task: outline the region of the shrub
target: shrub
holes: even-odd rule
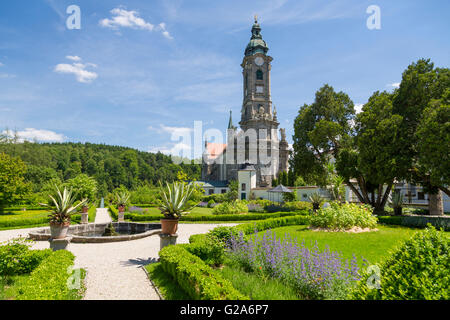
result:
[[[212,200],[216,203],[221,203],[227,201],[226,194],[213,194],[211,195],[203,196],[202,199],[203,202],[208,202]]]
[[[283,202],[292,202],[297,200],[297,195],[296,191],[292,191],[294,192],[287,192],[283,193]]]
[[[293,201],[291,202],[287,202],[283,204],[284,211],[291,211],[308,210],[312,210],[312,203],[304,201]]]
[[[450,286],[450,276],[448,270],[450,270],[450,239],[442,232],[436,231],[435,227],[430,227],[417,233],[410,239],[406,241],[386,260],[380,265],[380,288],[369,288],[367,283],[370,275],[367,272],[350,296],[352,299],[365,300],[424,300],[448,300],[450,296],[449,290]]]
[[[324,228],[335,230],[347,230],[353,227],[370,228],[375,228],[377,224],[377,218],[372,214],[372,210],[369,206],[346,203],[345,204],[331,203],[330,207],[318,210],[311,218],[311,226],[315,227]]]
[[[243,300],[248,298],[240,293],[232,286],[230,282],[226,280],[198,257],[187,251],[184,246],[176,245],[164,247],[160,252],[160,261],[164,271],[170,274],[185,292],[189,295],[191,299],[198,300]]]
[[[216,215],[231,214],[235,214],[248,213],[248,208],[246,204],[241,202],[242,201],[235,201],[231,202],[225,202],[218,205],[213,208],[212,213],[212,214]]]
[[[251,200],[250,199],[249,204],[255,204],[259,205],[264,208],[269,205],[273,204],[273,202],[269,200],[265,199],[260,199],[256,200]]]
[[[265,209],[267,212],[272,213],[277,212],[284,211],[284,207],[282,205],[278,204],[271,204],[267,206],[266,205]]]
[[[208,208],[213,208],[215,204],[215,201],[213,200],[208,201],[208,205],[207,203]]]
[[[78,289],[70,289],[67,285],[68,279],[70,275],[67,271],[68,267],[72,266],[75,257],[71,252],[64,250],[59,250],[61,251],[52,252],[36,269],[31,272],[30,276],[26,278],[18,284],[16,300],[71,300],[80,298],[80,293]],[[83,277],[85,272],[83,271],[81,275]]]
[[[248,204],[247,205],[248,211],[251,212],[256,212],[261,213],[265,212],[264,208],[260,205],[258,204],[254,204],[250,203]]]
[[[20,238],[8,241],[8,242],[0,247],[0,276],[7,276],[20,275],[29,273],[37,267],[41,262],[44,259],[50,255],[52,251],[50,249],[40,250],[30,250],[31,242],[24,239]]]
[[[198,241],[195,241],[185,247],[189,252],[197,256],[209,265],[216,266],[223,264],[224,258],[224,244],[216,237],[209,235],[204,237],[195,239]]]

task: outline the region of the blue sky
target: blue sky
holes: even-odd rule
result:
[[[326,83],[349,94],[355,104],[363,104],[375,90],[391,90],[401,79],[401,73],[412,62],[422,57],[429,58],[439,67],[448,67],[450,59],[449,20],[450,1],[414,1],[410,0],[382,1],[341,0],[337,1],[306,0],[236,1],[154,0],[150,1],[72,0],[17,0],[0,2],[0,130],[15,129],[26,139],[36,138],[41,141],[76,141],[128,146],[142,150],[168,152],[178,143],[171,140],[171,133],[190,133],[196,121],[203,121],[203,129],[214,128],[226,130],[229,110],[233,111],[235,126],[239,120],[242,101],[242,75],[240,66],[246,46],[250,38],[254,15],[258,14],[263,37],[268,44],[273,58],[271,79],[272,85],[272,99],[277,108],[280,127],[286,127],[289,140],[293,132],[292,126],[300,105],[313,102],[315,92]],[[67,7],[74,4],[81,8],[81,30],[70,30],[66,28]],[[378,5],[381,10],[381,30],[369,30],[366,25],[368,5]]]

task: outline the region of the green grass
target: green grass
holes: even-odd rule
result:
[[[164,299],[169,300],[190,300],[190,297],[182,290],[174,279],[167,273],[163,269],[160,263],[154,263],[144,266],[153,282],[160,292]]]
[[[263,277],[254,273],[248,273],[238,266],[227,264],[220,270],[221,275],[232,283],[233,287],[243,294],[247,296],[252,300],[297,300],[300,298],[292,287],[288,286],[277,280],[266,277]]]
[[[277,237],[284,239],[285,234],[290,234],[291,237],[296,239],[298,243],[303,243],[308,247],[312,247],[316,240],[320,251],[324,250],[327,245],[331,251],[337,251],[341,253],[345,259],[351,259],[354,253],[358,259],[358,264],[362,263],[362,257],[372,264],[380,262],[388,256],[392,250],[393,250],[405,240],[409,239],[414,234],[420,230],[397,226],[384,226],[378,225],[378,231],[359,233],[333,232],[312,231],[306,226],[291,226],[272,229],[276,233]],[[265,231],[258,234],[261,238]]]

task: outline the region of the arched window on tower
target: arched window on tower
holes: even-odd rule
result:
[[[257,70],[256,75],[256,79],[259,80],[263,80],[263,71],[261,70]]]

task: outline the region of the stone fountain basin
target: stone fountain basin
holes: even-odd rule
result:
[[[122,222],[112,222],[112,224],[116,230],[121,235],[115,236],[101,236],[104,232],[106,228],[110,223],[95,223],[79,225],[70,225],[67,236],[72,237],[71,243],[100,243],[115,242],[135,240],[162,233],[161,232],[161,224],[157,223],[144,223]],[[50,228],[46,227],[29,233],[29,238],[36,241],[43,241],[50,240]]]

